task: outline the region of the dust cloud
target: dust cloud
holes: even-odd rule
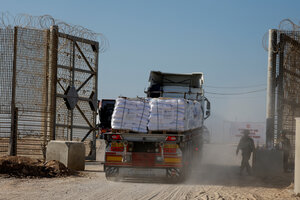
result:
[[[239,174],[239,167],[241,159],[241,155],[236,156],[235,152],[236,150],[236,145],[209,143],[211,144],[204,144],[203,149],[203,156],[200,164],[193,166],[192,172],[190,176],[187,180],[187,183],[197,184],[214,185],[239,185],[238,180],[241,176]]]

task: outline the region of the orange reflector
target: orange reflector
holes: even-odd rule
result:
[[[122,156],[107,156],[106,159],[106,161],[111,162],[122,162]]]
[[[164,158],[164,162],[167,163],[180,163],[181,162],[181,158]]]

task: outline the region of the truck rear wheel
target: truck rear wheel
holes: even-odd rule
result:
[[[117,181],[118,179],[119,171],[118,167],[110,167],[104,166],[105,176],[107,180],[112,181]]]
[[[185,177],[185,174],[183,169],[177,168],[168,168],[167,171],[167,181],[171,183],[178,183],[184,181]]]

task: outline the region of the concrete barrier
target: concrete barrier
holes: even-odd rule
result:
[[[101,139],[97,139],[96,142],[96,161],[99,161],[104,162],[105,158],[104,159],[105,154],[105,150],[106,146],[105,140]]]
[[[57,141],[53,140],[48,143],[47,148],[46,157],[46,161],[55,160],[62,162],[66,166],[71,169],[78,170],[80,171],[85,169],[85,147],[83,142],[71,141]]]

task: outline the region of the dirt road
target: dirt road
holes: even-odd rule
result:
[[[109,199],[113,200],[130,199],[142,200],[179,199],[185,200],[188,199],[297,199],[293,194],[291,183],[292,179],[292,174],[281,174],[277,176],[266,178],[262,178],[251,176],[238,176],[238,164],[239,158],[233,157],[227,151],[228,158],[222,156],[219,158],[220,151],[215,147],[210,147],[206,154],[209,157],[204,157],[204,163],[200,169],[195,169],[192,176],[185,182],[181,184],[173,184],[145,182],[136,181],[132,182],[116,182],[106,181],[102,167],[97,163],[87,163],[86,170],[81,177],[53,178],[49,179],[45,178],[39,179],[21,179],[0,177],[0,199],[100,199]],[[211,157],[216,158],[211,160]]]

